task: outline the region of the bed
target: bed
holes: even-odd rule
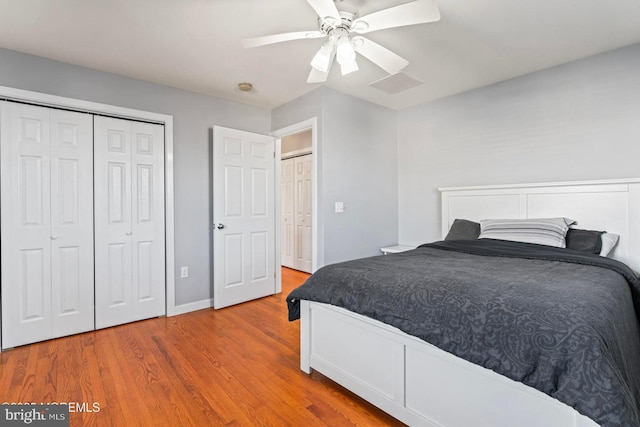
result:
[[[640,270],[640,180],[603,181],[452,188],[442,189],[442,232],[444,238],[456,217],[477,221],[487,218],[538,218],[569,217],[578,221],[579,228],[617,233],[621,238],[610,256],[615,262],[595,255],[568,254],[568,250],[513,243],[484,241],[436,243],[408,252],[349,262],[319,270],[314,275],[334,288],[322,298],[296,290],[288,297],[291,318],[301,317],[301,369],[308,373],[317,370],[409,425],[450,427],[465,426],[591,426],[638,425],[640,346],[636,315],[640,286],[635,273]],[[411,282],[410,273],[394,279],[394,271],[411,271],[416,264],[429,264],[430,271],[415,270],[414,274],[432,277],[438,291],[414,292],[403,310],[421,298],[447,304],[430,306],[431,310],[416,310],[408,317],[395,309],[405,297],[396,294],[390,282]],[[485,269],[479,282],[490,291],[502,285],[494,300],[476,300],[485,309],[474,321],[495,317],[493,330],[482,324],[483,335],[475,341],[473,330],[465,336],[462,313],[476,313],[473,280],[471,259],[481,259]],[[387,306],[384,311],[357,306],[361,296],[369,294],[377,281],[388,294],[375,304]],[[535,308],[521,315],[510,330],[509,310],[502,310],[518,299]],[[547,322],[563,325],[565,338],[549,341],[549,335],[535,330]],[[545,288],[547,271],[567,285],[556,295],[552,282]],[[454,280],[446,277],[446,270],[437,270],[433,258],[440,258],[455,271]],[[519,340],[528,335],[537,347],[522,348]],[[458,295],[455,286],[471,289],[472,298]],[[426,327],[427,332],[413,331],[409,318]],[[607,333],[614,325],[621,325],[623,332]],[[492,339],[499,336],[507,344],[500,347]],[[508,273],[520,272],[516,282]],[[531,287],[516,286],[530,281]],[[457,279],[469,276],[469,283]],[[537,361],[527,366],[527,358]]]

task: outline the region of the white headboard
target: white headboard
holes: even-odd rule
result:
[[[614,252],[610,256],[627,264],[636,272],[640,271],[640,179],[623,179],[617,180],[548,183],[439,188],[442,194],[442,238],[446,235],[455,218],[459,218],[477,221],[484,219],[513,218],[534,218],[567,217],[577,221],[576,228],[605,231],[621,235]]]

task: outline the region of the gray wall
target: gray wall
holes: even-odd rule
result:
[[[398,240],[398,213],[397,112],[332,90],[327,89],[324,96],[323,145],[323,207],[325,218],[325,263],[330,263],[372,255],[380,255],[380,247],[396,244]],[[335,201],[344,201],[345,212],[339,215],[334,212]]]
[[[640,44],[588,58],[402,111],[399,115],[399,238],[402,243],[417,244],[440,239],[440,203],[438,187],[449,186],[640,177]]]
[[[212,221],[211,174],[211,129],[213,124],[262,133],[270,132],[270,111],[237,103],[184,91],[37,57],[0,49],[0,85],[61,96],[172,115],[174,119],[174,156],[176,304],[179,305],[212,298],[212,270],[210,225]],[[189,266],[189,279],[179,279],[179,266]]]
[[[272,111],[272,129],[276,130],[314,117],[318,117],[318,150],[313,154],[318,156],[320,181],[319,197],[321,254],[320,258],[326,264],[372,255],[380,254],[379,247],[397,243],[397,217],[397,113],[392,110],[355,98],[327,88],[320,88]],[[334,205],[337,200],[343,202],[345,207],[345,213],[334,213]]]

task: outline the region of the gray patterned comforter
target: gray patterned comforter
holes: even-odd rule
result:
[[[640,308],[640,281],[628,267],[616,261],[575,251],[531,244],[490,240],[438,242],[422,246],[412,251],[351,261],[323,267],[287,297],[290,321],[299,318],[299,300],[310,300],[336,305],[394,326],[457,356],[535,388],[569,405],[604,427],[640,426],[640,337],[636,313]]]

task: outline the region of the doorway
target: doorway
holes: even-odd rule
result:
[[[306,230],[310,235],[310,273],[314,272],[323,265],[322,219],[319,214],[318,190],[321,179],[318,166],[319,152],[317,136],[317,120],[315,117],[275,131],[271,134],[277,138],[276,163],[276,170],[280,171],[283,157],[285,161],[289,158],[294,158],[309,155],[310,178],[308,182],[311,191],[310,204],[311,228]],[[277,209],[278,217],[276,221],[277,233],[280,238],[276,250],[279,261],[282,252],[283,238],[281,209]],[[282,188],[281,177],[279,172],[276,176],[278,182],[276,189],[277,193],[276,198],[277,206],[282,206]],[[277,292],[281,292],[281,277],[277,277]],[[279,267],[277,273],[282,273]],[[278,261],[280,267],[282,262]],[[301,140],[305,140],[304,144]]]
[[[312,273],[312,226],[313,222],[312,201],[312,156],[312,129],[306,130],[281,137],[281,160],[280,211],[281,249],[280,256],[281,266],[290,268],[308,273]]]

